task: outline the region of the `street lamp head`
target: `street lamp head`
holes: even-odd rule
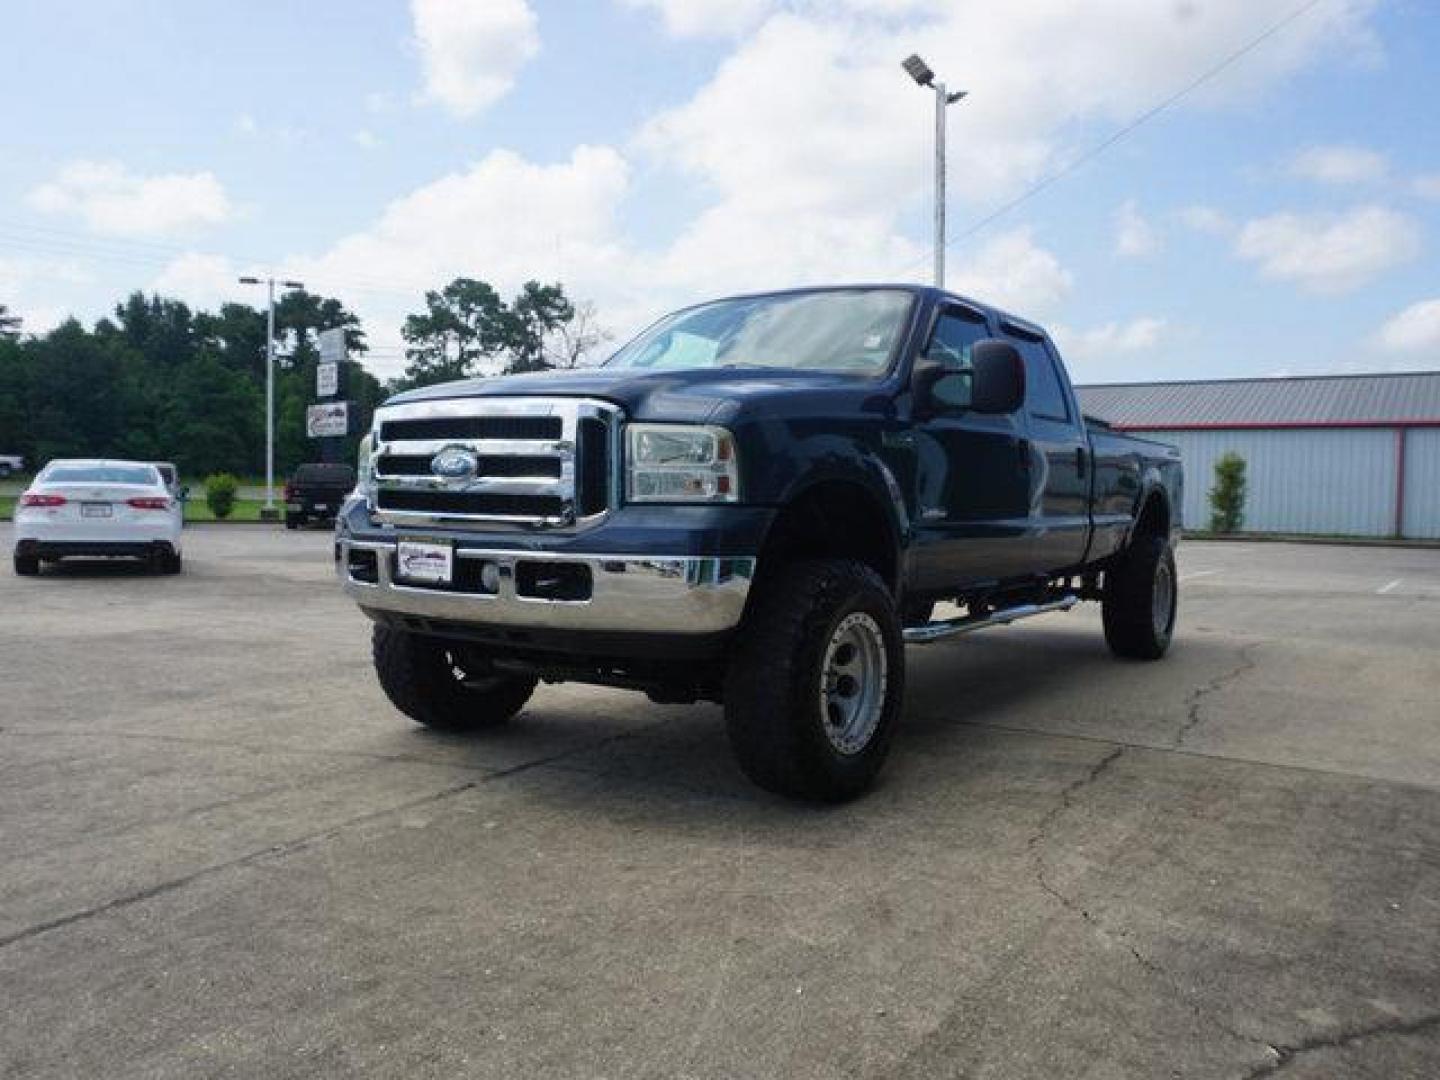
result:
[[[907,73],[921,86],[929,86],[933,84],[934,78],[934,73],[926,63],[917,54],[913,54],[901,63]]]
[[[261,283],[259,278],[248,276],[241,276],[238,280],[240,284],[257,285]]]
[[[283,287],[293,289],[304,289],[304,284],[297,281],[287,281],[282,282]]]

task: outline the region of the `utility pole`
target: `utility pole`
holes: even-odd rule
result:
[[[943,288],[945,283],[946,185],[946,112],[948,106],[957,102],[966,96],[966,91],[949,92],[944,81],[937,81],[934,73],[918,55],[913,54],[901,64],[919,86],[933,89],[935,100],[935,167],[934,190],[934,283],[937,288]]]
[[[262,517],[271,521],[278,516],[274,506],[274,381],[275,359],[275,294],[276,278],[270,277],[263,281],[267,286],[266,384],[266,497]],[[261,279],[250,276],[239,277],[240,284],[255,285],[262,284]],[[303,283],[292,281],[281,281],[281,286],[286,289],[304,289]]]

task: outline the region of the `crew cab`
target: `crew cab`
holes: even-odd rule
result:
[[[1159,659],[1171,641],[1177,608],[1175,562],[1183,475],[1177,450],[1084,419],[1056,348],[1040,326],[946,291],[898,285],[817,288],[728,298],[685,309],[658,321],[599,368],[457,382],[399,394],[376,411],[355,491],[337,520],[336,566],[345,590],[373,620],[373,659],[381,686],[400,711],[435,729],[470,730],[502,723],[522,709],[540,681],[578,680],[640,690],[660,702],[720,701],[738,764],[759,786],[791,796],[832,801],[860,794],[876,777],[898,725],[904,693],[905,647],[1098,600],[1108,645],[1123,658]],[[959,604],[958,617],[934,619],[936,601]]]
[[[355,485],[356,473],[352,465],[340,463],[310,463],[298,465],[283,490],[283,499],[285,506],[285,527],[294,529],[314,521],[333,522],[342,504]]]

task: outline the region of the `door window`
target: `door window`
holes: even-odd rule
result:
[[[1026,409],[1032,416],[1067,423],[1070,418],[1066,395],[1050,352],[1043,339],[1015,335],[1010,338],[1023,358],[1026,370]]]
[[[985,322],[962,309],[952,308],[944,311],[938,319],[925,355],[925,359],[941,365],[959,376],[943,378],[935,387],[935,396],[946,408],[963,409],[969,407],[971,396],[971,351],[975,343],[987,337],[988,331]]]

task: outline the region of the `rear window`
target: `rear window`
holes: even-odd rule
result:
[[[350,487],[355,483],[355,470],[351,465],[336,463],[317,463],[297,466],[293,479],[294,483]]]
[[[160,481],[154,468],[146,466],[107,465],[101,466],[56,465],[46,470],[39,479],[47,483],[92,483],[154,486]]]

